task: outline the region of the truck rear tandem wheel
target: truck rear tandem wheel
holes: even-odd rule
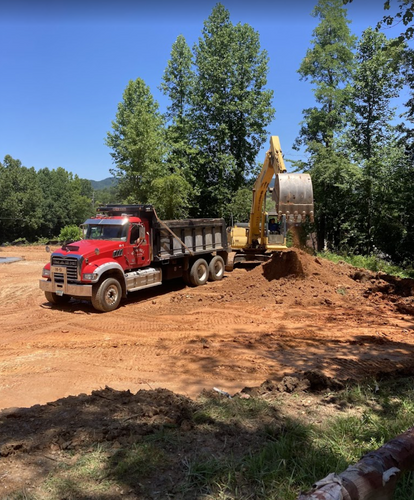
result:
[[[218,255],[217,255],[212,258],[212,259],[209,264],[209,280],[212,281],[217,281],[221,280],[224,276],[225,267],[225,263],[222,257]]]
[[[193,286],[197,286],[204,285],[207,281],[209,277],[209,265],[205,259],[200,258],[195,261],[191,267],[190,272],[190,281]]]

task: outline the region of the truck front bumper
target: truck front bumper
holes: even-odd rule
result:
[[[45,280],[39,280],[39,286],[41,290],[54,293],[58,295],[65,295],[81,297],[92,297],[92,285],[81,285],[75,284],[59,283],[51,281]]]

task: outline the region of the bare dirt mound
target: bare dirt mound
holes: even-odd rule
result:
[[[414,315],[414,280],[407,278],[402,279],[395,276],[387,275],[383,273],[378,273],[365,288],[364,297],[368,298],[371,302],[378,303],[385,303],[392,304],[395,310],[404,314]]]
[[[307,306],[326,305],[356,304],[378,305],[385,309],[389,309],[406,314],[414,314],[414,279],[402,279],[397,277],[356,268],[344,262],[336,263],[311,255],[305,251],[293,248],[285,251],[275,253],[270,260],[239,276],[225,287],[226,296],[224,300],[233,301],[241,299],[248,301],[259,300],[263,298],[273,298],[276,304]]]
[[[275,253],[270,260],[239,276],[225,288],[226,299],[235,300],[241,299],[248,301],[264,298],[273,298],[276,304],[309,306],[314,305],[329,305],[339,302],[356,302],[360,300],[366,287],[363,283],[357,282],[352,278],[355,268],[344,263],[340,264],[335,264],[329,261],[315,257],[299,249],[290,249],[282,252]]]
[[[158,389],[151,391],[142,390],[133,395],[130,391],[117,391],[108,387],[98,391],[92,391],[91,395],[82,394],[57,400],[42,406],[36,405],[30,408],[11,408],[0,412],[0,420],[2,431],[0,437],[0,458],[19,453],[28,453],[40,450],[54,450],[75,449],[103,442],[118,442],[125,445],[134,443],[138,436],[142,436],[160,429],[163,425],[186,426],[194,409],[194,404],[190,399],[173,393],[165,389]]]
[[[1,432],[0,437],[0,457],[40,451],[75,450],[104,442],[117,443],[124,446],[134,444],[141,437],[161,430],[165,427],[179,428],[184,431],[190,431],[195,425],[195,417],[201,406],[196,401],[165,389],[141,390],[134,394],[129,391],[118,391],[107,387],[93,392],[89,395],[85,394],[63,398],[45,405],[35,405],[30,408],[11,408],[0,411]],[[284,377],[280,382],[267,380],[259,387],[245,388],[231,397],[259,396],[271,393],[298,392],[306,390],[317,392],[327,389],[343,389],[343,384],[320,373],[311,371]],[[214,390],[202,392],[204,397],[222,399],[224,395]]]

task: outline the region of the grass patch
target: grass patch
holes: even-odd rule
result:
[[[133,486],[152,473],[158,470],[168,462],[164,450],[155,443],[143,442],[145,443],[133,444],[130,448],[122,449],[115,453],[111,458],[108,464],[108,468],[110,471],[110,476],[118,481],[121,481]]]
[[[113,489],[114,483],[108,478],[107,467],[108,454],[103,447],[99,446],[97,448],[85,454],[81,455],[69,465],[65,464],[60,465],[56,472],[47,479],[38,494],[37,498],[47,500],[56,500],[59,498],[64,498],[68,500],[83,498],[105,498],[101,495]]]
[[[261,500],[295,500],[300,491],[309,489],[314,482],[332,472],[340,473],[368,452],[374,450],[412,426],[414,419],[414,386],[412,376],[393,380],[373,381],[350,387],[338,392],[326,392],[322,394],[281,394],[276,392],[265,397],[235,398],[230,399],[208,394],[200,397],[190,418],[192,427],[186,429],[162,427],[140,438],[133,444],[116,449],[104,445],[78,452],[72,457],[67,451],[62,458],[66,463],[59,465],[49,477],[30,492],[23,490],[7,498],[11,500],[51,500],[120,499],[129,495],[133,498],[202,498],[206,500],[254,499]],[[400,482],[395,498],[399,500],[414,500],[413,474],[406,474]],[[321,409],[317,423],[310,424],[303,405],[311,396],[314,401],[314,411]]]
[[[341,261],[349,264],[355,267],[367,269],[374,272],[383,272],[387,274],[397,276],[403,278],[414,278],[414,270],[410,269],[404,269],[398,266],[392,264],[376,256],[346,255],[337,254],[327,251],[318,253],[319,256],[326,259],[337,263]]]
[[[205,423],[209,424],[223,422],[227,424],[231,422],[233,425],[256,421],[262,421],[267,417],[272,417],[274,414],[274,407],[264,400],[260,398],[247,398],[249,399],[234,398],[230,399],[219,396],[218,397],[202,396],[200,399],[201,404],[199,410],[194,413],[193,418],[196,423],[200,424]]]

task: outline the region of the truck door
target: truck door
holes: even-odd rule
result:
[[[135,263],[133,267],[143,267],[149,265],[150,261],[149,242],[149,238],[148,234],[144,225],[139,223],[135,224],[132,224],[130,236],[130,242],[132,249],[132,254],[130,260]]]

